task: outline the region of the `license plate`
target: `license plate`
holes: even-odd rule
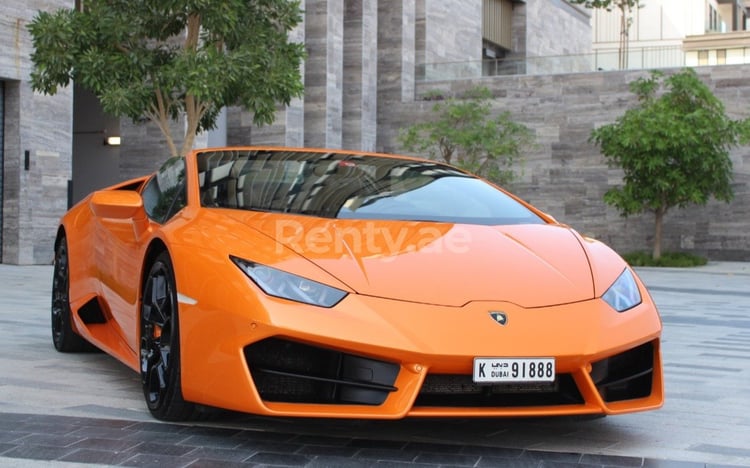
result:
[[[552,382],[555,378],[555,358],[475,358],[473,366],[473,381],[479,383],[514,382]]]

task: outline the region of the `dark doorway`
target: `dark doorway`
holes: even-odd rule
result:
[[[72,203],[78,202],[91,192],[119,182],[120,146],[107,141],[111,137],[120,137],[120,126],[119,119],[105,114],[97,97],[89,91],[77,85],[74,88],[72,179],[72,186],[70,190],[70,195]]]

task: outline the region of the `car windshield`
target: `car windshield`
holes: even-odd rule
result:
[[[298,214],[330,218],[425,221],[491,225],[545,223],[541,218],[511,197],[482,180],[436,162],[411,160],[373,155],[356,155],[335,152],[329,153],[281,150],[202,151],[197,156],[201,201],[202,206]]]

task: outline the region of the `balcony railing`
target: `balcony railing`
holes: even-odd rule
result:
[[[617,70],[619,53],[618,49],[597,50],[589,54],[511,58],[476,61],[432,63],[418,65],[416,72],[418,81],[435,81],[474,78],[484,76],[509,75],[537,75],[571,73],[583,73],[596,71]],[[677,46],[664,47],[630,48],[628,55],[628,69],[642,69],[680,67],[686,66],[686,56],[681,47]]]

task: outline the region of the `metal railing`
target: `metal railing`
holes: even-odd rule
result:
[[[619,70],[618,61],[619,52],[616,48],[596,51],[587,54],[495,59],[491,60],[433,63],[418,65],[416,71],[417,81],[435,81],[474,78],[484,76],[513,75],[537,75],[571,73],[583,73],[596,71]],[[628,69],[642,69],[680,67],[685,66],[685,53],[680,46],[631,48],[628,53]]]

